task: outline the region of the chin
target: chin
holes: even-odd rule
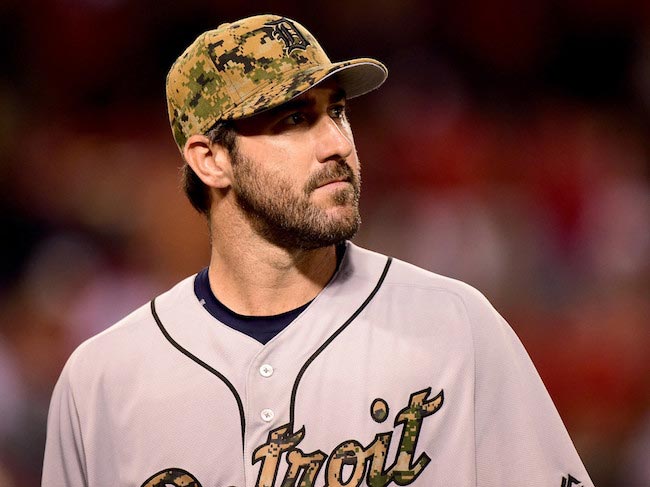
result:
[[[346,224],[353,221],[357,219],[359,214],[358,209],[355,205],[349,204],[351,205],[337,205],[326,208],[324,210],[330,220],[334,220],[338,221],[342,224]]]

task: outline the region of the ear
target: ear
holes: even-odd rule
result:
[[[223,189],[231,186],[231,161],[229,152],[221,145],[211,143],[207,136],[196,134],[189,137],[184,147],[183,153],[185,160],[201,180],[205,184],[210,187]]]

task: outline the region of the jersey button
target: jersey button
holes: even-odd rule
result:
[[[268,409],[263,409],[260,414],[262,420],[266,422],[270,422],[273,420],[274,416],[274,411],[270,409],[266,408]]]
[[[272,366],[268,364],[264,364],[259,368],[260,375],[266,378],[271,377],[273,374],[274,370]]]

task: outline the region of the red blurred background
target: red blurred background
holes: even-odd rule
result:
[[[368,55],[386,62],[391,76],[380,90],[352,102],[351,118],[364,171],[363,224],[357,243],[466,281],[482,290],[512,325],[531,354],[596,485],[603,487],[650,486],[650,176],[650,3],[639,0],[494,0],[490,1],[352,0],[320,4],[294,1],[240,2],[145,0],[5,0],[0,3],[0,217],[3,230],[0,275],[0,487],[39,484],[47,409],[52,388],[67,357],[82,340],[101,330],[170,285],[208,264],[207,228],[178,189],[180,158],[172,139],[165,112],[164,77],[171,63],[201,31],[246,15],[271,11],[297,19],[314,32],[334,60]]]

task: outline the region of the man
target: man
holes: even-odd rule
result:
[[[590,480],[539,377],[515,334],[483,297],[469,286],[360,248],[349,242],[359,225],[360,168],[346,111],[346,101],[378,87],[388,75],[385,66],[370,58],[332,64],[311,34],[295,21],[266,14],[245,19],[202,34],[172,66],[166,83],[172,132],[185,160],[184,181],[189,200],[209,221],[212,254],[209,267],[187,279],[82,346],[70,358],[55,389],[51,405],[43,477],[44,486],[207,486],[216,487],[363,486],[592,486]]]

